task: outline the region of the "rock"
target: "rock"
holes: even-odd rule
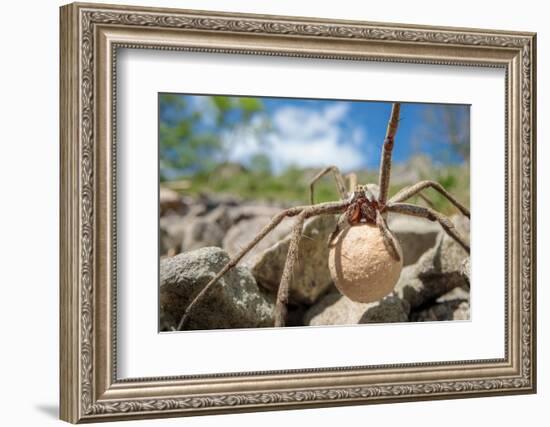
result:
[[[281,212],[285,208],[281,206],[260,205],[254,204],[256,205],[243,205],[235,207],[228,212],[233,225],[241,221],[258,217],[263,217],[266,222],[273,217]]]
[[[208,207],[204,204],[193,201],[193,202],[189,207],[187,214],[187,218],[192,218],[205,215],[208,211]]]
[[[214,209],[210,212],[204,216],[204,219],[213,223],[217,225],[225,232],[230,228],[233,223],[229,213],[231,210],[229,207],[222,205]]]
[[[388,226],[400,243],[403,251],[403,265],[406,266],[416,263],[420,256],[435,245],[437,238],[441,231],[440,225],[422,218],[418,218],[414,217],[396,214],[390,214],[388,217]]]
[[[452,319],[450,320],[470,320],[470,302],[468,301],[469,302],[463,301],[465,302],[462,302],[455,308],[453,312]]]
[[[403,300],[395,295],[391,295],[383,299],[367,309],[359,321],[359,323],[379,323],[402,322],[408,322],[409,318],[410,306],[407,301]]]
[[[304,317],[304,323],[311,326],[330,325],[340,325],[366,323],[407,322],[409,313],[409,304],[395,295],[389,296],[379,301],[371,303],[357,303],[338,293],[331,293],[326,295],[316,304],[310,308]]]
[[[469,291],[463,288],[459,287],[457,287],[441,296],[435,301],[438,303],[453,301],[457,300],[464,301],[469,301],[470,299]]]
[[[224,235],[223,229],[215,223],[210,222],[206,219],[200,217],[186,223],[184,230],[184,236],[182,244],[182,250],[187,251],[193,250],[207,246],[220,246]]]
[[[432,321],[455,320],[470,320],[470,304],[469,291],[458,287],[436,299],[436,304],[426,309],[411,313],[411,321]]]
[[[336,292],[324,296],[314,305],[307,311],[304,317],[304,324],[312,326],[331,325],[336,325],[357,324],[366,310],[372,304],[364,303],[356,303]]]
[[[274,305],[272,300],[261,292],[249,270],[243,267],[237,266],[224,275],[217,284],[213,286],[205,298],[196,306],[192,312],[186,329],[206,329],[249,328],[273,326],[274,319],[273,315]],[[229,256],[220,248],[207,247],[161,260],[160,267],[160,312],[161,330],[170,330],[178,324],[184,310],[194,297],[229,260]]]
[[[187,251],[209,246],[215,246],[220,247],[226,231],[231,224],[228,214],[228,208],[224,206],[219,206],[204,216],[192,217],[186,218],[183,233],[182,250]]]
[[[165,215],[170,212],[183,213],[184,207],[181,196],[175,191],[169,188],[160,185],[159,193],[160,215],[161,217]]]
[[[468,283],[468,287],[470,283],[471,268],[470,263],[470,259],[469,257],[465,259],[461,265],[461,270],[460,268],[461,273],[466,279]]]
[[[336,218],[332,215],[323,215],[308,219],[305,223],[299,250],[299,259],[295,266],[294,272],[289,294],[290,301],[300,303],[311,304],[317,300],[319,296],[325,292],[332,283],[328,266],[328,259],[329,249],[327,243],[328,237],[336,227]],[[266,250],[258,257],[258,261],[252,266],[252,273],[260,285],[274,292],[278,289],[287,255],[290,239],[289,235]]]
[[[408,301],[412,309],[422,306],[436,299],[442,295],[457,287],[469,287],[469,281],[463,273],[463,264],[469,257],[461,246],[445,233],[441,233],[434,247],[422,255],[417,263],[404,268],[395,289],[399,296]],[[456,215],[452,219],[459,232],[469,241],[469,221]]]
[[[245,246],[256,237],[257,234],[271,221],[272,217],[268,216],[258,216],[248,219],[240,220],[237,224],[230,228],[223,240],[222,245],[223,249],[231,256],[235,255]],[[240,262],[240,265],[246,266],[252,269],[258,262],[264,251],[286,237],[290,233],[293,222],[291,218],[287,218],[266,236],[249,252],[245,256]]]
[[[160,254],[172,256],[180,252],[184,234],[185,226],[185,217],[173,214],[170,214],[159,218],[160,238]]]
[[[470,316],[470,306],[468,302],[462,301],[449,301],[442,303],[438,303],[427,309],[417,312],[411,314],[411,321],[419,322],[430,321],[441,321],[464,320],[469,320]]]
[[[242,200],[234,195],[221,193],[201,193],[198,198],[197,203],[204,205],[208,211],[210,211],[221,205],[229,207],[234,207],[239,206],[242,202]]]
[[[302,304],[298,305],[292,304],[287,304],[287,312],[285,322],[285,327],[300,326],[305,326],[304,321],[304,317],[306,313],[309,308],[310,307]]]

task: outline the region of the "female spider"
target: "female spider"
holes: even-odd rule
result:
[[[446,233],[452,237],[465,251],[470,252],[469,245],[459,234],[450,220],[442,214],[431,208],[405,203],[410,198],[417,195],[423,197],[421,192],[428,188],[432,188],[448,199],[460,212],[469,218],[471,213],[436,181],[422,181],[401,190],[388,200],[388,195],[391,167],[391,157],[399,121],[400,103],[393,103],[382,151],[378,184],[356,185],[356,178],[354,174],[349,174],[350,190],[346,189],[345,180],[337,167],[330,166],[319,172],[310,182],[310,205],[291,207],[279,213],[235,256],[198,293],[184,311],[177,329],[182,330],[196,305],[218,281],[221,277],[237,264],[254,246],[287,217],[297,217],[291,232],[291,239],[277,295],[274,317],[276,327],[282,327],[285,323],[289,289],[293,270],[298,257],[298,250],[305,219],[315,216],[340,214],[336,228],[329,238],[329,245],[336,237],[344,228],[356,225],[364,224],[378,228],[388,253],[396,260],[400,260],[400,252],[399,245],[386,222],[387,213],[391,212],[423,218],[438,222]],[[340,201],[314,204],[313,197],[315,183],[329,172],[333,174],[340,197]]]

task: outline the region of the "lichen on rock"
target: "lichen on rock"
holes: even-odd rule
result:
[[[186,329],[215,329],[265,327],[273,325],[273,312],[274,308],[273,299],[267,295],[258,287],[254,278],[245,267],[236,267],[223,276],[210,290],[207,295],[193,310]],[[213,247],[206,247],[161,260],[160,267],[160,296],[161,330],[171,330],[176,327],[184,310],[195,296],[215,275],[229,260],[229,256],[222,249]]]

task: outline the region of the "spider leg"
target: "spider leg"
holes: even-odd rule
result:
[[[355,189],[357,185],[357,174],[353,172],[349,172],[344,178],[348,180],[348,189],[351,194]]]
[[[463,205],[439,183],[434,181],[423,181],[401,190],[390,199],[388,203],[398,203],[403,202],[418,194],[422,197],[421,191],[428,188],[432,188],[448,199],[461,213],[470,218],[470,211]]]
[[[435,206],[431,200],[426,196],[422,193],[418,193],[418,197],[429,207],[433,209],[436,209]]]
[[[205,297],[210,289],[218,282],[221,277],[238,264],[241,259],[272,230],[283,221],[284,218],[298,215],[307,209],[308,212],[337,213],[348,207],[349,202],[329,202],[311,206],[300,206],[287,209],[276,215],[256,236],[253,240],[249,243],[222,268],[198,293],[184,311],[176,330],[181,330],[186,324],[193,309],[201,299]]]
[[[306,219],[313,216],[327,214],[332,214],[340,212],[348,207],[349,202],[342,202],[338,203],[327,203],[315,205],[305,208],[297,217],[296,222],[293,227],[288,252],[277,294],[275,310],[275,318],[274,327],[283,327],[285,324],[289,291],[295,265],[298,259],[299,251],[299,246],[302,236],[303,226]]]
[[[381,233],[386,247],[388,251],[395,260],[398,261],[401,259],[398,248],[398,244],[395,237],[389,228],[388,228],[387,224],[380,211],[377,211],[376,216],[376,223]]]
[[[299,252],[299,244],[301,239],[304,222],[306,217],[305,212],[298,215],[296,222],[292,230],[290,243],[279,287],[278,289],[274,316],[275,320],[274,325],[276,327],[284,327],[286,318],[289,289],[294,269],[294,266],[298,258]]]
[[[344,179],[338,167],[334,166],[328,166],[317,174],[310,182],[310,202],[313,206],[314,202],[314,189],[316,182],[320,180],[324,176],[329,173],[332,172],[341,201],[347,197],[347,192]]]
[[[340,215],[337,221],[335,228],[328,238],[328,246],[331,246],[333,244],[334,240],[341,230],[345,228],[349,223],[348,219],[349,217],[349,213],[347,210],[346,212]]]
[[[393,204],[388,204],[386,209],[390,212],[394,212],[412,216],[421,217],[425,218],[431,221],[438,221],[447,234],[451,237],[470,255],[470,246],[457,231],[453,224],[447,217],[433,209],[405,203],[395,203]]]
[[[284,218],[294,216],[303,211],[304,207],[296,207],[285,210],[273,217],[270,223],[265,226],[252,241],[248,244],[235,256],[208,282],[194,298],[185,310],[178,325],[177,330],[181,330],[188,320],[190,314],[199,301],[206,295],[210,288],[216,284],[220,278],[232,268],[257,244],[271,231],[282,222]]]
[[[389,185],[391,170],[391,160],[394,143],[395,133],[396,135],[399,119],[400,107],[400,103],[394,103],[392,106],[391,115],[388,124],[382,151],[379,176],[379,187],[380,191],[379,198],[379,202],[383,207],[386,203],[389,189]]]

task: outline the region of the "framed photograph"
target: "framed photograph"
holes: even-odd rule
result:
[[[536,172],[535,118],[536,34],[493,30],[451,28],[74,3],[61,8],[60,142],[61,146],[60,418],[71,423],[526,393],[536,392]]]

